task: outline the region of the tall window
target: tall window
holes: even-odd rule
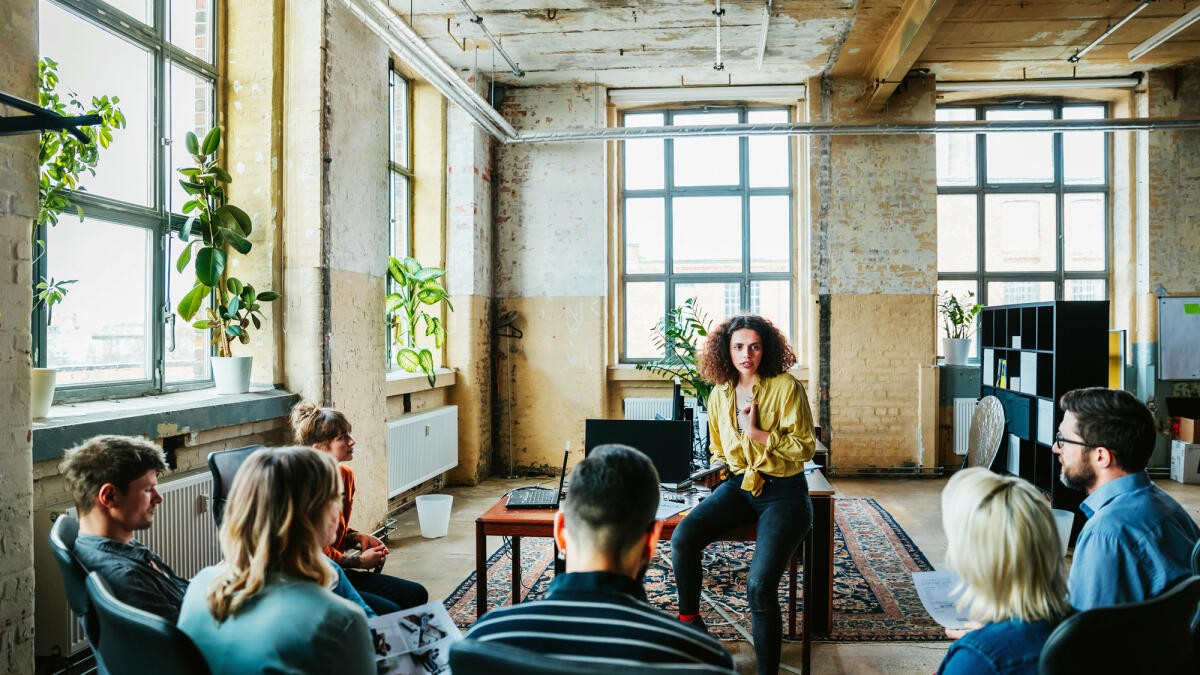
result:
[[[69,197],[84,212],[82,222],[72,213],[63,214],[58,225],[38,234],[46,247],[35,263],[34,278],[76,279],[64,301],[55,307],[49,324],[44,309],[36,310],[32,320],[37,365],[58,368],[58,401],[129,395],[205,385],[209,380],[209,345],[204,333],[175,318],[174,307],[191,288],[193,279],[176,271],[173,263],[180,241],[169,235],[185,222],[180,209],[186,200],[175,169],[193,164],[182,140],[188,130],[202,135],[214,123],[216,102],[215,0],[42,0],[39,9],[40,54],[59,62],[60,91],[73,91],[86,102],[93,96],[117,96],[128,126],[114,132],[112,145],[101,153],[95,177],[85,174],[79,191]]]
[[[1107,136],[1104,132],[1037,133],[940,134],[937,138],[937,181],[938,293],[949,291],[962,298],[969,292],[975,293],[976,301],[987,306],[1056,300],[1102,300],[1108,298],[1108,205],[1109,183]],[[1102,119],[1107,115],[1105,105],[1048,103],[940,107],[936,113],[937,121],[1087,119]]]
[[[623,299],[621,361],[646,360],[660,355],[651,341],[651,329],[670,309],[692,297],[715,325],[738,311],[752,311],[770,318],[790,339],[793,331],[793,159],[788,136],[725,137],[693,137],[624,141],[621,186],[621,234],[624,253],[621,272]],[[694,109],[627,112],[623,116],[623,126],[715,126],[742,123],[784,123],[791,120],[788,108],[706,107]]]
[[[411,96],[411,90],[409,81],[393,69],[389,69],[388,123],[389,127],[388,186],[389,212],[389,237],[390,255],[400,260],[412,254],[411,241],[411,213],[413,182]],[[389,325],[387,329],[387,368],[396,368],[396,351],[393,330]],[[392,280],[388,277],[388,293],[392,292]]]

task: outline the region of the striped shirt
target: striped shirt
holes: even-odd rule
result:
[[[720,642],[703,631],[666,615],[647,602],[645,592],[640,583],[625,575],[607,572],[580,572],[558,575],[551,584],[545,599],[492,610],[472,627],[466,637],[483,642],[495,641],[559,658],[624,666],[653,664],[679,673],[732,673],[733,661]]]

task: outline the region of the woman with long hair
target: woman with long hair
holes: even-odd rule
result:
[[[788,372],[797,360],[786,339],[770,321],[755,314],[732,317],[708,335],[698,363],[702,376],[714,384],[708,403],[712,463],[726,465],[729,476],[677,526],[672,539],[672,563],[677,580],[680,619],[704,628],[699,612],[702,549],[731,529],[756,523],[757,539],[747,581],[754,645],[760,675],[778,672],[782,637],[782,623],[778,592],[781,576],[812,524],[812,507],[803,468],[815,451],[812,419],[803,385]]]
[[[345,463],[353,460],[356,442],[351,433],[351,425],[344,413],[332,408],[323,408],[308,402],[301,402],[292,410],[290,419],[295,440],[298,444],[312,447],[329,455],[336,461],[342,484],[342,508],[335,542],[325,547],[325,553],[342,567],[347,577],[366,603],[380,615],[423,604],[428,601],[428,592],[418,583],[371,571],[383,566],[390,551],[381,540],[368,534],[355,531],[349,525],[355,494],[354,472]]]
[[[329,591],[337,576],[322,554],[322,547],[335,538],[340,510],[340,484],[335,462],[327,455],[305,447],[264,448],[251,455],[240,468],[233,483],[219,535],[224,562],[200,571],[192,580],[185,595],[178,624],[199,648],[214,675],[250,672],[374,673],[373,650],[363,609]]]
[[[1050,506],[1038,490],[1022,478],[998,475],[980,466],[960,471],[949,480],[942,494],[942,518],[948,545],[947,565],[961,576],[963,591],[957,603],[979,627],[968,631],[946,631],[956,639],[946,654],[938,672],[946,674],[1037,674],[1040,650],[1055,627],[1072,611],[1068,602],[1061,545]]]

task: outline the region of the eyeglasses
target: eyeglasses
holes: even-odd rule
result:
[[[1076,441],[1064,438],[1060,432],[1056,432],[1054,438],[1054,444],[1059,447],[1062,447],[1067,444],[1078,445],[1085,448],[1094,448],[1098,446],[1080,441]]]

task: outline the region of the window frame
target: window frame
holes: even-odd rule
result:
[[[97,383],[61,384],[56,387],[53,403],[60,403],[164,393],[212,387],[211,371],[204,379],[167,383],[165,369],[167,347],[166,330],[173,330],[177,317],[170,301],[169,239],[181,230],[187,219],[183,214],[169,212],[170,185],[174,178],[174,169],[169,166],[172,140],[169,136],[170,69],[177,66],[212,85],[209,115],[217,122],[220,109],[220,79],[218,55],[222,53],[220,16],[222,0],[211,0],[211,61],[205,61],[170,42],[167,10],[171,0],[154,0],[151,26],[98,0],[44,0],[51,4],[147,51],[150,56],[153,111],[150,129],[151,146],[150,187],[151,205],[143,206],[82,191],[68,192],[68,198],[88,217],[148,230],[151,237],[150,269],[146,271],[151,278],[150,303],[146,306],[151,369],[149,378]],[[33,367],[46,367],[48,330],[45,307],[40,306],[32,311],[31,329],[34,351]],[[33,263],[33,285],[47,273],[47,262],[52,250],[48,246]],[[47,233],[44,226],[37,230],[35,238],[46,243]]]
[[[624,364],[647,363],[657,358],[629,357],[627,351],[628,304],[624,301],[628,283],[656,282],[664,284],[663,320],[675,305],[675,286],[682,283],[738,283],[741,308],[749,312],[753,281],[786,281],[788,286],[788,331],[794,342],[797,338],[796,246],[797,242],[797,153],[795,144],[788,139],[788,182],[784,187],[750,187],[749,140],[748,136],[738,136],[739,184],[729,186],[691,186],[679,187],[674,185],[674,138],[663,139],[663,187],[656,189],[626,189],[625,184],[626,154],[621,143],[617,187],[620,269],[617,277],[619,304],[618,362]],[[741,200],[742,226],[742,271],[738,273],[674,273],[673,236],[673,198],[707,196],[738,196]],[[785,196],[789,199],[788,222],[788,270],[784,272],[756,272],[751,270],[750,227],[750,199],[756,196]],[[626,216],[628,199],[659,198],[663,199],[664,229],[664,252],[663,273],[631,273],[626,272],[627,233]],[[796,119],[795,107],[791,105],[733,105],[699,104],[698,105],[629,109],[618,112],[621,127],[629,115],[663,114],[665,126],[672,126],[676,115],[683,114],[737,112],[739,124],[746,124],[749,112],[784,111],[789,121]]]
[[[1112,298],[1111,271],[1112,167],[1110,134],[1103,134],[1104,183],[1067,184],[1065,180],[1065,163],[1062,132],[1051,132],[1054,179],[1052,183],[988,183],[986,133],[975,133],[975,186],[937,186],[936,195],[973,195],[976,201],[976,269],[972,272],[937,272],[937,281],[972,281],[976,283],[976,303],[988,306],[988,284],[994,282],[1054,282],[1055,301],[1063,301],[1067,282],[1073,280],[1102,280],[1105,284],[1105,298]],[[1055,232],[1056,252],[1054,271],[988,271],[986,265],[987,248],[986,231],[986,197],[994,194],[1054,194],[1056,207]],[[1104,269],[1083,271],[1066,271],[1065,266],[1065,207],[1068,194],[1104,194],[1103,251]],[[1071,101],[1055,98],[985,103],[938,104],[937,109],[974,109],[976,120],[984,120],[989,110],[1051,109],[1055,120],[1063,119],[1063,108],[1082,107],[1102,107],[1107,118],[1110,104],[1100,101]],[[978,358],[978,343],[973,357]],[[939,315],[939,336],[942,319]],[[939,340],[937,350],[942,351]]]
[[[398,259],[413,255],[413,220],[414,208],[413,199],[415,192],[414,148],[413,81],[398,70],[396,62],[389,58],[387,110],[388,131],[387,182],[388,214],[388,241],[389,255]],[[393,126],[397,86],[400,82],[404,83],[407,156],[407,167],[393,160],[396,155],[395,142],[396,135]],[[397,174],[405,177],[406,194],[404,221],[406,250],[400,253],[394,249],[397,220],[395,210],[395,178]],[[385,326],[386,366],[388,370],[400,370],[397,363],[393,328],[390,324]],[[385,295],[394,292],[394,283],[389,273],[386,278]]]

